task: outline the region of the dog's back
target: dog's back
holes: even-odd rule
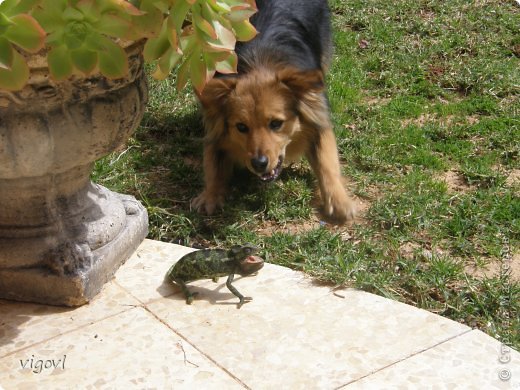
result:
[[[332,46],[331,39],[330,14],[326,0],[257,0],[256,2],[259,12],[252,17],[251,21],[260,33],[251,41],[238,43],[236,49],[239,59],[239,73],[244,73],[266,62],[274,62],[290,65],[302,70],[309,70],[318,69],[325,70],[328,66]]]

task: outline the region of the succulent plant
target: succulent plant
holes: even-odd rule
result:
[[[29,76],[29,71],[21,51],[33,53],[46,46],[48,63],[51,76],[59,82],[74,74],[87,75],[98,71],[105,76],[114,79],[124,77],[128,71],[128,60],[125,52],[119,44],[122,40],[146,40],[144,51],[145,60],[156,64],[153,77],[164,80],[175,68],[178,72],[177,87],[182,89],[190,78],[195,89],[200,92],[215,72],[228,73],[236,72],[237,60],[234,50],[236,42],[250,40],[257,34],[249,19],[256,11],[255,0],[12,0],[0,0],[0,89],[17,90],[24,86]]]

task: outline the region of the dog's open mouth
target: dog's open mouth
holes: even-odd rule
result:
[[[262,181],[265,182],[269,182],[275,180],[280,174],[282,170],[283,156],[280,156],[279,159],[278,163],[274,169],[267,173],[265,173],[259,176]]]

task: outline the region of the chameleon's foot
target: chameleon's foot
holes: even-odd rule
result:
[[[186,303],[189,305],[191,305],[193,301],[195,296],[199,294],[198,292],[193,292],[195,293],[190,293],[190,294],[186,296]]]
[[[240,301],[237,305],[237,309],[239,309],[243,306],[242,305],[251,301],[252,301],[253,298],[251,297],[243,297],[239,299],[241,300]]]

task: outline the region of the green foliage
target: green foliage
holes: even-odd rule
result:
[[[255,2],[251,0],[144,0],[136,1],[114,0],[6,0],[0,4],[0,88],[12,90],[22,89],[28,79],[29,71],[23,57],[12,45],[29,52],[35,52],[41,49],[44,43],[49,48],[47,58],[51,75],[57,81],[64,80],[75,74],[88,75],[94,72],[99,72],[108,78],[117,79],[125,76],[128,71],[128,58],[120,43],[124,41],[138,41],[145,38],[144,56],[146,61],[156,63],[154,78],[165,79],[172,70],[178,69],[177,88],[182,89],[190,78],[196,90],[200,92],[217,71],[224,73],[236,73],[237,59],[234,50],[236,42],[253,39],[257,32],[248,20],[256,11]]]
[[[16,47],[32,53],[36,52],[42,48],[44,43],[45,33],[41,27],[33,17],[27,14],[30,9],[31,1],[10,0],[6,0],[0,3],[0,87],[9,90],[16,90],[21,88],[26,82],[29,76],[29,70],[22,56],[15,48]]]

